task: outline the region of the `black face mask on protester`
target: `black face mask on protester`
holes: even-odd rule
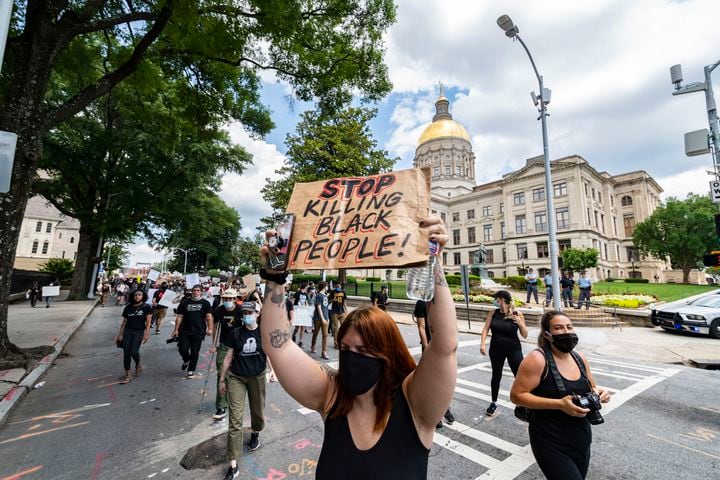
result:
[[[340,379],[345,390],[349,393],[356,396],[364,394],[372,388],[378,381],[383,371],[384,365],[382,360],[378,358],[374,358],[363,355],[347,350],[341,350],[339,356],[339,363]]]
[[[564,353],[570,353],[575,347],[578,343],[578,338],[577,334],[573,333],[568,333],[562,334],[551,335],[552,339],[552,345],[556,347],[560,351]]]

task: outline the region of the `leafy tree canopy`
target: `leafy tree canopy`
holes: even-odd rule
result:
[[[39,266],[39,271],[51,273],[60,280],[63,284],[71,278],[74,270],[73,262],[71,260],[63,258],[50,258]]]
[[[580,249],[574,248],[567,248],[560,253],[563,260],[563,268],[575,271],[582,271],[598,266],[598,250],[593,248]]]
[[[651,216],[636,226],[633,236],[633,243],[644,253],[663,260],[670,257],[672,264],[683,270],[683,283],[688,283],[690,271],[701,261],[704,254],[711,250],[717,249],[719,243],[715,230],[714,219],[715,207],[708,196],[690,194],[684,201],[671,197],[661,206],[656,209]]]

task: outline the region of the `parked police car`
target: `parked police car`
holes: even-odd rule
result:
[[[651,310],[651,320],[654,325],[659,326],[668,331],[684,331],[704,334],[708,334],[713,338],[720,338],[720,294],[715,293],[700,297],[685,303],[673,304]]]

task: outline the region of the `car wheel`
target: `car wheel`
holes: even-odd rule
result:
[[[711,338],[718,339],[720,338],[720,319],[715,319],[711,324],[709,330],[709,334]]]

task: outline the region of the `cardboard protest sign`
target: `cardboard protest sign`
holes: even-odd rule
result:
[[[251,291],[255,289],[256,283],[255,276],[252,274],[248,274],[244,276],[243,275],[242,280],[246,290],[250,290]]]
[[[294,308],[293,326],[299,326],[308,327],[313,326],[313,316],[314,308],[311,306],[302,306],[296,305]]]
[[[145,303],[152,305],[152,301],[155,293],[157,290],[158,289],[149,289],[148,291],[148,295],[147,299]]]
[[[161,273],[153,269],[152,269],[148,272],[147,276],[148,280],[154,281],[158,280],[160,274]]]
[[[291,239],[289,268],[306,270],[343,268],[400,267],[428,261],[429,249],[427,235],[420,231],[418,222],[429,214],[430,194],[429,169],[410,169],[364,177],[343,178],[307,183],[296,183],[286,212],[295,214],[295,222]]]
[[[220,295],[220,287],[216,287],[210,287],[209,292],[211,296],[216,296]]]

